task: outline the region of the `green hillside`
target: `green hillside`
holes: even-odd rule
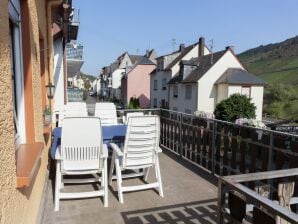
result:
[[[279,43],[263,45],[246,51],[238,55],[240,60],[247,69],[251,73],[259,76],[269,84],[265,89],[264,112],[268,113],[275,116],[298,119],[298,36],[297,36]]]

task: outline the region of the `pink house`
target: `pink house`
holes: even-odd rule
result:
[[[121,83],[121,99],[125,106],[128,106],[131,97],[135,97],[139,99],[140,104],[141,108],[150,108],[150,73],[156,68],[156,64],[146,56],[132,55],[128,55],[133,63],[133,65],[127,68],[125,73],[122,78]]]

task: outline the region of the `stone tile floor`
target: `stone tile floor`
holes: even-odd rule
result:
[[[118,224],[123,223],[128,224],[151,223],[165,224],[166,223],[202,223],[207,224],[212,223],[216,223],[216,210],[217,194],[216,179],[199,168],[169,152],[166,151],[160,155],[161,174],[162,174],[165,198],[161,198],[155,190],[145,190],[143,191],[124,193],[124,205],[118,202],[115,180],[109,190],[109,207],[104,209],[102,198],[61,200],[60,205],[60,211],[54,213],[52,180],[49,180],[48,183],[42,223],[47,224],[66,224],[87,223]],[[85,191],[95,187],[91,184],[82,185],[65,185],[65,191],[80,190]],[[123,181],[125,185],[133,184],[137,184],[142,181],[136,178]],[[153,168],[149,176],[149,181],[153,179]]]

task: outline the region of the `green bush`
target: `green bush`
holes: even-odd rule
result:
[[[131,109],[140,109],[140,106],[139,99],[135,97],[131,97],[129,103],[128,108]]]
[[[256,106],[251,102],[251,98],[249,98],[245,95],[237,94],[233,94],[233,95],[217,104],[214,113],[216,119],[223,120],[231,122],[235,122],[236,119],[241,118],[255,118],[256,116],[255,112],[256,110]]]

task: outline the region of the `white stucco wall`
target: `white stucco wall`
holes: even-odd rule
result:
[[[162,81],[164,78],[168,81],[167,82],[170,80],[171,76],[171,72],[169,71],[158,71],[157,73],[150,75],[150,87],[151,97],[150,95],[151,102],[151,106],[153,109],[154,100],[156,97],[157,101],[157,107],[161,106],[160,105],[160,102],[164,99],[167,103],[168,101],[168,90],[169,86],[167,85],[165,90],[162,89]],[[154,90],[154,80],[157,80],[157,90]]]
[[[256,119],[258,120],[262,120],[262,116],[263,102],[263,97],[264,87],[262,86],[252,86],[251,89],[251,95],[252,101],[256,106]]]
[[[123,75],[121,74],[125,72],[125,69],[121,68],[118,69],[116,69],[112,74],[112,96],[116,97],[116,98],[120,99],[121,95],[120,89],[121,85],[121,79]]]
[[[215,106],[217,102],[217,88],[214,84],[217,80],[223,73],[225,71],[229,68],[243,68],[241,64],[239,62],[230,51],[227,51],[222,57],[222,58],[217,61],[198,82],[199,86],[198,87],[198,97],[197,106],[198,104],[197,110],[206,112],[213,113]]]
[[[174,110],[174,108],[177,108],[177,112],[178,111],[185,113],[185,111],[186,109],[191,110],[191,114],[193,114],[197,109],[197,104],[196,106],[197,98],[197,83],[192,84],[190,83],[186,85],[190,85],[192,86],[192,92],[191,99],[186,99],[185,94],[185,90],[186,86],[185,84],[178,84],[178,97],[173,97],[173,93],[174,87],[176,85],[169,85],[170,101],[169,108],[170,110]]]
[[[219,84],[217,87],[217,99],[216,103],[218,103],[223,100],[227,98],[228,97],[228,93],[229,87],[227,84]]]
[[[54,83],[55,87],[54,100],[54,110],[56,111],[60,109],[63,104],[64,106],[64,76],[63,72],[64,68],[63,61],[63,48],[62,39],[57,39],[59,40],[54,41],[53,45],[54,53]]]

